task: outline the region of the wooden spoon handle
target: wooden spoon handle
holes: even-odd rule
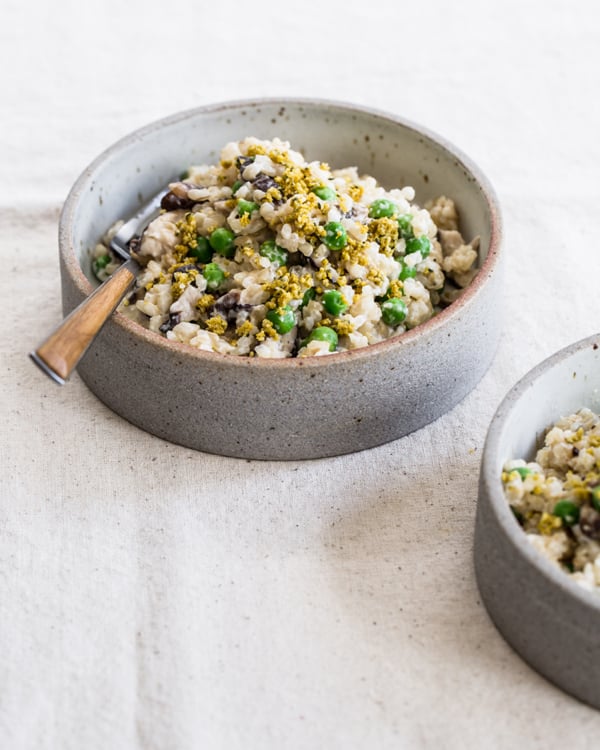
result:
[[[64,384],[106,321],[110,316],[135,279],[136,262],[131,260],[124,264],[79,305],[37,349],[30,353],[30,357],[47,375],[60,384]]]

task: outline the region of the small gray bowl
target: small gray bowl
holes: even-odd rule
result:
[[[513,458],[532,460],[546,430],[561,417],[571,414],[585,406],[595,411],[600,411],[600,335],[595,335],[560,351],[528,373],[507,395],[491,422],[483,453],[475,531],[474,561],[479,590],[490,616],[505,639],[532,667],[564,690],[595,707],[600,709],[600,595],[583,589],[532,547],[513,515],[502,489],[501,473],[504,462]]]
[[[66,315],[92,291],[89,251],[114,220],[128,216],[190,164],[216,163],[223,144],[249,136],[286,139],[309,158],[327,161],[334,168],[354,165],[377,178],[388,188],[409,184],[415,188],[418,204],[443,193],[456,200],[462,219],[461,227],[465,236],[481,235],[480,272],[460,299],[436,317],[404,335],[358,350],[317,358],[274,360],[235,357],[196,350],[153,334],[116,312],[78,366],[79,374],[93,392],[114,411],[154,435],[200,450],[238,457],[268,459],[300,459],[336,455],[369,448],[400,437],[431,422],[458,403],[479,381],[495,354],[500,330],[500,216],[494,192],[481,172],[455,148],[429,132],[394,116],[349,105],[318,101],[266,99],[205,106],[161,120],[127,136],[98,157],[77,180],[63,207],[59,233],[63,304]]]

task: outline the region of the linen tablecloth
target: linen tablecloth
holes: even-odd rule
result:
[[[241,748],[592,748],[598,744],[600,714],[571,698],[533,672],[500,638],[479,600],[471,559],[479,464],[487,427],[503,395],[529,368],[558,349],[600,329],[598,171],[600,166],[599,11],[593,2],[427,3],[314,2],[274,3],[28,2],[5,1],[0,10],[0,172],[0,287],[5,304],[0,392],[2,410],[0,503],[0,748],[20,749]],[[320,97],[376,107],[421,123],[449,139],[476,161],[494,184],[504,210],[506,267],[504,334],[493,365],[476,389],[450,413],[409,437],[356,455],[305,462],[256,462],[203,454],[164,442],[132,426],[102,405],[75,375],[63,389],[48,381],[26,356],[61,318],[56,234],[60,207],[74,179],[95,156],[120,136],[157,118],[205,103],[265,95]]]

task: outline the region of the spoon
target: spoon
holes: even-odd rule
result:
[[[111,241],[110,248],[125,262],[89,296],[29,355],[42,371],[58,384],[64,385],[72,372],[108,319],[133,283],[140,266],[130,254],[129,244],[133,238],[140,235],[160,209],[161,201],[167,191],[163,190],[145,205],[119,229]]]

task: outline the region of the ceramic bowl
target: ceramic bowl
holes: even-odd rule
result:
[[[559,419],[585,407],[600,413],[600,334],[561,350],[527,374],[510,392],[500,406],[490,426],[483,454],[476,521],[474,557],[477,580],[483,601],[496,626],[511,646],[535,669],[564,690],[600,709],[600,595],[583,589],[556,566],[542,556],[528,543],[505,498],[501,482],[501,473],[504,462],[513,458],[533,459],[547,429]]]
[[[466,236],[481,235],[481,270],[461,298],[435,318],[399,337],[361,349],[324,357],[278,360],[242,358],[201,351],[164,339],[115,313],[77,368],[82,379],[105,404],[134,424],[162,438],[204,451],[247,458],[288,459],[321,457],[357,451],[396,439],[431,422],[458,403],[477,383],[493,358],[500,331],[500,221],[498,203],[490,186],[478,168],[449,143],[398,117],[345,104],[284,99],[237,102],[206,106],[175,115],[138,130],[109,148],[84,171],[68,196],[61,216],[59,233],[64,312],[68,313],[92,290],[89,251],[116,219],[127,217],[190,164],[216,163],[223,144],[252,134],[261,138],[282,137],[309,159],[326,160],[333,168],[354,165],[389,187],[412,184],[418,204],[443,193],[455,199],[462,216],[461,228]]]

